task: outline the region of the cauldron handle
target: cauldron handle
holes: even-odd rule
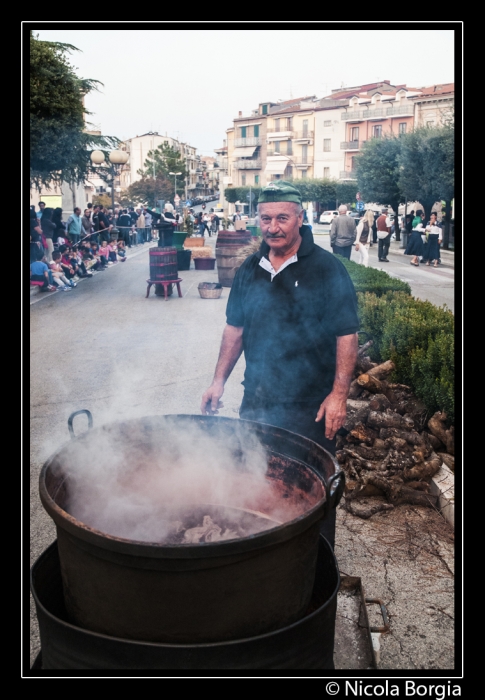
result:
[[[73,420],[77,415],[82,414],[86,414],[88,418],[88,429],[91,429],[93,425],[93,420],[92,415],[89,410],[81,409],[71,414],[68,419],[68,426],[71,437],[72,440],[76,437],[74,433],[73,424]]]
[[[342,497],[345,485],[345,473],[340,469],[329,478],[327,488],[328,497],[327,502],[327,512],[333,508],[336,508]]]

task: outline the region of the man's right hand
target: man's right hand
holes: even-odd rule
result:
[[[220,399],[224,391],[224,385],[218,382],[214,382],[206,391],[203,395],[201,405],[201,413],[204,415],[214,415],[218,413],[218,409],[223,407],[224,404],[220,401]]]

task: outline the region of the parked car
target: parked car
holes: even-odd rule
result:
[[[332,220],[336,217],[338,216],[338,211],[324,211],[320,216],[320,221],[319,219],[320,224],[331,224]]]

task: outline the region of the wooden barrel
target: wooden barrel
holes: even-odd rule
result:
[[[160,282],[170,280],[174,280],[178,278],[177,258],[177,249],[173,247],[156,247],[149,249],[149,259],[150,279],[154,282]]]
[[[216,240],[216,249],[219,247],[227,247],[231,246],[236,247],[241,247],[247,245],[251,240],[251,232],[242,230],[236,231],[220,230]]]
[[[226,287],[231,287],[235,275],[237,270],[247,256],[243,255],[238,255],[238,249],[233,247],[216,247],[216,257],[219,283]]]

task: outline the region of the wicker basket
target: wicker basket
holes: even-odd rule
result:
[[[222,293],[222,285],[218,283],[206,283],[199,283],[198,288],[199,293],[201,298],[214,299],[219,299]]]

